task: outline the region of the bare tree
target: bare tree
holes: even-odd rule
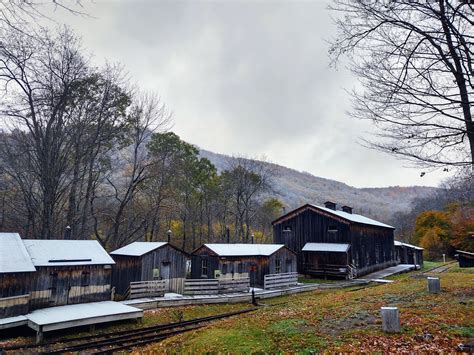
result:
[[[147,144],[153,133],[157,131],[163,131],[169,128],[170,116],[164,105],[156,95],[146,94],[136,94],[128,115],[128,122],[122,147],[117,148],[111,163],[112,167],[106,176],[102,189],[108,192],[101,197],[94,195],[95,200],[91,210],[95,220],[95,236],[105,247],[118,247],[144,237],[149,218],[141,210],[136,208],[138,201],[138,194],[150,177],[150,170],[151,162],[148,156]],[[100,209],[95,207],[100,198],[105,201]]]
[[[353,91],[354,105],[353,117],[372,120],[379,129],[375,139],[368,142],[369,146],[429,167],[472,166],[474,162],[474,138],[473,105],[474,86],[473,77],[474,23],[473,6],[471,2],[450,0],[420,1],[403,0],[395,1],[355,0],[336,0],[332,10],[339,12],[336,22],[339,31],[337,40],[331,45],[330,53],[336,62],[341,55],[348,55],[352,70],[360,80],[362,91]]]

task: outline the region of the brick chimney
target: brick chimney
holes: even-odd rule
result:
[[[346,206],[346,205],[342,207],[342,211],[346,212],[347,213],[352,214],[353,212],[353,208],[349,206]]]
[[[324,204],[326,208],[334,210],[336,210],[336,203],[330,201],[326,201]]]

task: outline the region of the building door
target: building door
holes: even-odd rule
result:
[[[162,262],[161,271],[161,278],[164,280],[169,280],[170,278],[170,262]]]
[[[68,303],[69,294],[71,286],[70,279],[70,272],[61,273],[59,276],[57,272],[50,273],[50,291],[51,289],[49,303],[52,306],[67,305]]]

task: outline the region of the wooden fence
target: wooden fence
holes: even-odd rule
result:
[[[174,278],[170,279],[166,279],[166,291],[169,292],[180,294],[183,294],[184,288],[184,278]]]
[[[225,279],[219,279],[219,293],[223,293],[244,292],[248,292],[250,287],[250,278],[248,277],[243,277],[245,278]]]
[[[217,295],[219,292],[219,281],[216,279],[184,279],[184,286],[183,295]]]
[[[264,289],[268,289],[285,288],[297,285],[298,281],[298,273],[294,272],[289,272],[291,273],[269,274],[264,276]]]
[[[127,299],[133,299],[147,297],[160,297],[164,296],[167,287],[166,280],[157,280],[155,281],[149,281],[131,282],[129,288],[127,292]]]

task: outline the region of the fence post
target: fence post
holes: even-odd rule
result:
[[[440,279],[435,277],[429,277],[427,278],[428,282],[428,292],[431,293],[436,294],[440,293]]]
[[[391,333],[400,332],[400,324],[399,311],[397,307],[381,307],[382,327],[383,331]]]

